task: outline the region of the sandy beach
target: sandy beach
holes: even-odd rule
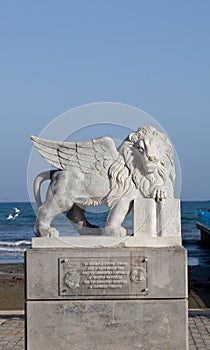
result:
[[[24,310],[24,264],[0,264],[0,310]],[[199,308],[210,308],[210,266],[206,265],[207,266],[194,266],[189,270],[191,270],[189,275],[190,283],[189,303],[189,307],[194,309]]]
[[[23,310],[24,306],[24,264],[0,264],[0,310]]]

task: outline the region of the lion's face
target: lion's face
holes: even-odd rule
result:
[[[160,167],[161,163],[161,159],[160,154],[157,148],[154,144],[154,138],[152,141],[151,139],[147,137],[148,138],[142,138],[135,142],[134,147],[137,151],[140,158],[140,162],[143,167],[145,172],[148,173],[152,173],[156,171]]]
[[[153,173],[160,169],[160,168],[170,173],[173,167],[173,150],[169,140],[166,135],[158,131],[152,126],[142,127],[137,130],[137,132],[132,133],[129,135],[129,139],[135,150],[139,158],[140,156],[139,163],[143,168],[147,175],[148,174]]]

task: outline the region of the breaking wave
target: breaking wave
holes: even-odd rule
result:
[[[20,241],[12,242],[4,241],[0,241],[0,246],[10,247],[14,246],[15,247],[22,246],[22,247],[26,246],[28,246],[26,247],[31,246],[31,241],[22,240]]]

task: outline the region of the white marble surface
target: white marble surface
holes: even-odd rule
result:
[[[152,199],[144,199],[140,197],[136,196],[138,197],[134,200],[133,211],[133,228],[134,236],[139,238],[143,236],[152,237],[157,237],[157,223],[156,210],[157,202]]]
[[[137,197],[134,201],[133,227],[134,236],[140,237],[145,235],[153,237],[158,237],[181,236],[181,226],[180,203],[180,199],[167,199],[157,202],[151,199],[142,199],[141,197]]]
[[[94,236],[73,236],[47,237],[42,237],[32,238],[32,248],[76,248],[81,247],[88,248],[117,247],[168,247],[181,245],[181,236],[158,237],[144,236],[140,237],[128,236],[124,237]]]
[[[157,203],[157,226],[158,224],[157,232],[159,236],[164,236],[166,237],[174,235],[180,235],[181,237],[181,223],[180,204],[180,200],[178,199],[168,199],[164,201],[162,201]]]
[[[35,235],[43,237],[58,237],[60,232],[50,225],[52,220],[61,213],[67,213],[67,217],[71,220],[80,234],[85,234],[91,227],[85,216],[85,207],[90,206],[106,205],[111,208],[106,223],[106,236],[126,237],[127,232],[122,224],[134,201],[137,197],[142,199],[143,209],[136,213],[142,219],[142,223],[138,222],[142,232],[154,236],[157,229],[155,211],[156,202],[174,198],[174,186],[175,174],[173,156],[173,149],[168,137],[151,126],[142,126],[137,131],[130,133],[117,150],[114,140],[106,136],[87,141],[77,142],[61,142],[32,137],[33,143],[42,157],[52,165],[58,168],[54,171],[48,171],[38,174],[34,183],[34,194],[38,208],[37,219],[34,228]],[[43,204],[40,195],[41,183],[46,180],[51,180],[47,193],[46,200]],[[151,199],[154,203],[147,202],[143,199]],[[138,233],[134,229],[134,234]]]

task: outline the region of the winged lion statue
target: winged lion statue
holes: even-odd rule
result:
[[[34,193],[38,209],[34,231],[37,236],[57,237],[59,233],[51,224],[52,220],[61,213],[66,213],[67,217],[71,220],[80,234],[88,234],[94,226],[89,223],[85,217],[85,208],[89,206],[108,205],[110,209],[106,224],[106,235],[124,236],[128,233],[122,224],[126,216],[131,209],[134,201],[137,196],[144,198],[152,198],[156,201],[161,201],[166,198],[173,198],[175,174],[173,156],[173,148],[167,136],[151,126],[144,126],[129,135],[117,149],[114,141],[109,137],[101,137],[87,141],[77,142],[61,142],[48,140],[31,136],[34,145],[42,157],[57,169],[39,173],[34,182]],[[42,182],[48,179],[51,181],[47,192],[45,203],[41,201],[40,190]]]

